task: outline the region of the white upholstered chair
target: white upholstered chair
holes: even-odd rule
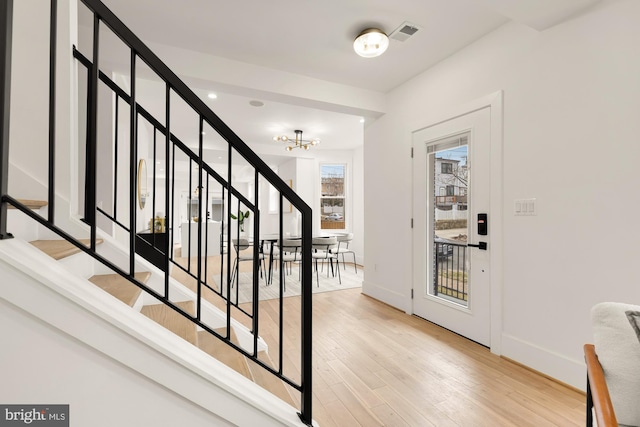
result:
[[[640,306],[620,303],[605,302],[596,305],[592,308],[591,313],[594,336],[594,345],[589,344],[585,345],[585,358],[587,365],[587,425],[592,427],[594,413],[598,427],[640,426]]]

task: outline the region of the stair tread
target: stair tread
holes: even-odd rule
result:
[[[18,199],[18,201],[27,207],[27,208],[36,210],[48,205],[47,201],[40,200],[22,199]],[[15,209],[15,207],[9,204],[8,203],[8,208],[11,209]]]
[[[248,365],[252,375],[254,382],[292,406],[296,407],[294,400],[287,389],[284,382],[272,374],[268,372],[263,368],[250,359],[245,359]],[[259,352],[259,359],[270,366],[274,366],[267,352]]]
[[[141,289],[129,281],[118,274],[107,274],[103,275],[94,275],[88,280],[129,306],[133,306],[141,293]],[[135,278],[144,284],[152,274],[149,272],[139,272],[135,274]]]
[[[287,389],[284,382],[254,362],[205,331],[198,332],[198,347],[226,365],[292,406],[296,407],[294,400]],[[260,351],[259,356],[260,360],[270,366],[274,366],[267,352]],[[230,337],[232,342],[237,345],[240,345],[236,335],[232,328]],[[226,335],[226,328],[221,328],[215,331],[222,335]]]
[[[247,378],[252,380],[252,376],[244,356],[240,353],[206,331],[200,331],[198,334],[198,347],[218,360]],[[222,328],[215,331],[221,335],[226,335],[226,328]],[[231,342],[238,343],[232,328],[231,333]]]
[[[56,260],[59,260],[82,251],[71,243],[65,240],[36,240],[29,243],[37,248]],[[90,244],[90,239],[79,239],[79,242],[88,247]],[[96,244],[100,244],[104,241],[101,239],[96,239]]]
[[[164,304],[146,305],[141,309],[141,313],[148,317],[172,332],[194,345],[197,345],[197,338],[196,325],[188,319]],[[193,313],[195,305],[193,301],[186,301],[173,303],[187,313]]]

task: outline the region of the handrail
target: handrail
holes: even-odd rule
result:
[[[591,344],[584,344],[584,353],[587,370],[587,403],[586,408],[587,426],[593,426],[593,418],[592,407],[594,409],[598,427],[617,427],[618,424],[611,400],[603,370],[600,364],[595,350],[595,346]]]
[[[226,125],[189,87],[114,14],[100,0],[81,0],[89,8],[125,43],[153,70],[169,84],[193,109],[202,113],[208,123],[236,149],[241,153],[250,164],[261,171],[267,180],[281,191],[286,198],[304,214],[311,214],[311,209],[281,178]]]
[[[51,0],[50,40],[49,155],[48,203],[49,215],[44,218],[8,194],[9,140],[8,130],[10,97],[13,0],[3,0],[0,4],[0,137],[0,239],[13,237],[7,231],[6,209],[9,204],[109,268],[245,356],[301,393],[300,418],[304,424],[312,425],[312,322],[311,297],[312,271],[310,258],[302,260],[301,327],[300,335],[301,363],[299,381],[289,378],[283,370],[283,293],[280,294],[279,364],[273,367],[258,358],[259,312],[258,301],[258,239],[254,239],[252,309],[245,309],[230,300],[230,256],[226,257],[226,289],[221,271],[220,289],[216,290],[207,281],[207,265],[202,265],[209,249],[202,233],[208,234],[209,222],[197,221],[197,253],[191,254],[190,239],[187,254],[197,256],[197,266],[192,270],[190,257],[186,268],[173,259],[173,242],[175,230],[167,231],[162,244],[156,237],[155,225],[151,226],[150,243],[140,238],[137,231],[137,197],[138,123],[149,123],[153,130],[153,211],[156,206],[156,135],[163,136],[166,172],[164,207],[168,224],[174,224],[176,156],[185,156],[191,169],[194,164],[199,174],[194,184],[189,173],[189,195],[195,184],[199,190],[197,198],[201,210],[203,200],[208,204],[210,183],[221,188],[223,205],[227,207],[227,218],[222,220],[220,243],[222,249],[223,236],[239,235],[239,222],[235,226],[235,234],[230,220],[231,202],[237,202],[237,210],[247,209],[253,213],[253,236],[260,236],[259,183],[260,176],[279,193],[279,235],[282,240],[285,199],[301,214],[302,251],[311,252],[312,209],[255,153],[131,31],[100,0],[81,0],[93,14],[93,59],[88,59],[73,46],[73,54],[77,61],[87,68],[87,136],[85,164],[85,197],[84,220],[90,228],[90,246],[86,246],[59,227],[54,219],[54,201],[56,193],[55,172],[55,107],[56,103],[55,76],[57,16],[57,0]],[[119,127],[116,119],[113,143],[117,151],[113,163],[113,210],[97,206],[97,173],[98,87],[102,83],[113,92],[116,117],[122,103],[129,104],[129,190],[121,202],[129,207],[128,220],[118,217],[117,203],[118,165],[118,147],[126,148],[118,139]],[[131,89],[128,94],[107,76],[99,67],[100,25],[105,25],[130,48]],[[164,125],[136,101],[136,66],[140,59],[165,83],[166,107]],[[129,235],[129,262],[128,271],[98,253],[96,247],[99,215]],[[198,152],[192,150],[171,132],[171,112],[169,100],[174,93],[199,115]],[[197,282],[196,315],[187,314],[169,299],[169,271],[171,266],[176,266]],[[203,160],[203,127],[206,122],[228,145],[227,178],[221,175]],[[200,318],[204,287],[212,291],[227,303],[227,332],[224,336],[214,331]],[[164,273],[164,290],[158,292],[135,279],[136,258],[145,246],[155,253],[157,265]],[[246,350],[231,341],[231,306],[250,318],[253,337],[253,350]],[[232,157],[236,153],[254,168],[254,193],[247,197],[232,184]],[[284,281],[281,265],[281,286]]]

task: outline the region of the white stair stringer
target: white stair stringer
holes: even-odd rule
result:
[[[104,292],[95,286],[87,286],[86,280],[69,273],[68,269],[19,238],[0,241],[0,274],[3,278],[3,284],[0,288],[0,303],[8,309],[0,311],[5,320],[9,312],[24,316],[25,322],[14,319],[15,315],[9,319],[22,326],[36,319],[48,326],[34,332],[32,337],[36,343],[39,334],[46,334],[46,339],[54,335],[60,342],[72,336],[71,345],[94,350],[128,368],[133,382],[162,386],[171,391],[168,400],[175,394],[175,405],[194,405],[209,418],[190,425],[287,426],[302,426],[295,409],[253,383],[139,313],[111,298],[104,298]],[[2,377],[8,379],[13,399],[26,400],[33,398],[36,385],[21,381],[21,372],[32,370],[31,358],[17,355],[11,364],[1,363]],[[100,399],[92,399],[84,405],[72,406],[79,425],[89,425],[80,421],[84,415],[93,416],[105,409]],[[90,376],[81,387],[65,388],[65,401],[79,401],[87,389],[105,387],[110,384],[94,384]],[[83,366],[60,359],[55,367],[70,377]],[[0,334],[10,333],[12,322],[2,321],[0,325]],[[126,412],[127,408],[112,407],[108,410]],[[13,355],[8,350],[0,358],[5,360]],[[48,349],[37,349],[42,353]],[[119,425],[131,425],[124,422]]]

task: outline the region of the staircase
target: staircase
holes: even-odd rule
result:
[[[291,312],[301,313],[302,323],[298,330],[285,332],[281,322],[277,353],[283,355],[284,332],[297,334],[287,339],[300,343],[300,357],[299,378],[289,378],[283,367],[270,360],[260,333],[260,304],[256,296],[249,307],[241,307],[211,283],[211,275],[206,272],[207,247],[199,237],[206,224],[196,220],[196,259],[185,267],[174,259],[174,242],[179,240],[180,219],[175,218],[177,160],[185,163],[189,172],[187,194],[196,194],[198,206],[209,206],[208,192],[221,191],[223,207],[220,241],[241,233],[232,216],[251,211],[252,235],[261,236],[259,185],[251,194],[232,186],[234,159],[242,159],[242,168],[254,171],[256,183],[263,181],[276,191],[280,199],[278,233],[282,239],[283,206],[291,204],[302,216],[302,251],[311,252],[311,210],[307,204],[99,0],[80,0],[93,17],[94,34],[109,31],[131,50],[129,88],[111,79],[112,70],[102,68],[100,37],[96,36],[89,52],[78,47],[68,17],[77,15],[75,0],[51,0],[51,8],[30,9],[22,22],[14,11],[14,0],[5,0],[0,3],[0,253],[0,274],[18,283],[1,287],[0,304],[10,303],[32,317],[6,309],[36,329],[30,318],[37,318],[182,397],[192,404],[221,418],[214,425],[312,425],[311,310],[312,267],[308,256],[303,263],[301,305]],[[31,17],[41,14],[50,15],[50,29],[37,28],[48,37],[50,66],[48,141],[10,141],[8,131],[11,114],[19,117],[11,121],[13,128],[33,126],[29,105],[11,109],[12,27],[33,28]],[[137,64],[143,64],[166,88],[166,112],[159,119],[138,103],[136,96]],[[174,99],[180,100],[197,115],[199,124],[197,148],[190,147],[172,133],[171,106]],[[204,162],[205,134],[212,134],[228,146],[229,162],[221,168]],[[19,164],[27,164],[32,156],[46,156],[46,173],[22,171]],[[192,292],[171,278],[172,269],[181,269],[195,284]],[[86,94],[86,123],[82,123],[71,93]],[[10,144],[33,145],[32,150],[21,150],[23,158],[10,159]],[[98,129],[114,156],[99,156]],[[156,220],[148,221],[148,212],[165,211],[156,235]],[[158,163],[173,173],[160,179],[155,171]],[[98,92],[110,90],[109,104],[98,101]],[[72,78],[86,73],[87,78],[64,88]],[[230,264],[228,251],[222,251],[220,266]],[[86,322],[105,335],[89,335]],[[205,293],[217,299],[220,310],[204,297]],[[20,171],[9,186],[9,169]],[[252,295],[259,296],[259,282],[254,279]],[[111,184],[108,195],[98,187],[106,182]],[[150,128],[151,138],[137,131],[141,127]],[[222,370],[211,354],[232,369]],[[146,180],[145,158],[153,172]],[[35,48],[19,46],[29,54],[39,51]],[[47,194],[46,201],[38,201],[34,194]],[[65,153],[78,153],[74,164]],[[68,65],[75,58],[78,72]],[[211,391],[219,395],[219,399],[209,399]],[[80,129],[87,132],[70,139]],[[254,254],[260,249],[254,238]],[[14,221],[17,214],[27,222]]]
[[[65,240],[57,239],[39,239],[29,242],[31,246],[67,268],[73,272],[80,272],[81,276],[88,276],[87,282],[109,295],[111,299],[120,301],[134,312],[138,312],[203,352],[217,360],[287,404],[296,407],[297,403],[283,382],[274,376],[264,371],[261,367],[208,332],[200,329],[195,324],[165,304],[144,303],[144,294],[140,288],[118,274],[110,273],[91,274],[92,269],[86,266],[93,263],[92,259],[75,245]],[[187,313],[193,314],[195,310],[195,302],[190,300],[174,303],[178,308]],[[145,285],[152,276],[152,271],[137,271],[134,278]],[[241,345],[236,333],[236,328],[231,327],[230,339],[237,347]],[[259,359],[273,365],[266,351],[260,350]],[[226,327],[215,330],[221,336],[227,336]],[[45,202],[31,205],[36,210],[46,206]],[[90,242],[86,239],[78,239],[84,246],[88,246]],[[97,239],[96,244],[101,247],[105,243],[103,239]],[[67,278],[72,277],[66,274]]]
[[[128,306],[135,309],[145,316],[179,337],[190,343],[292,406],[296,407],[296,403],[282,381],[271,375],[267,374],[257,365],[206,331],[198,329],[194,323],[165,304],[148,304],[144,305],[139,301],[142,295],[142,290],[118,274],[109,274],[96,274],[89,277],[88,281]],[[64,240],[34,240],[29,243],[58,262],[71,258],[75,255],[81,255],[82,251],[72,244]],[[189,300],[174,303],[177,307],[186,313],[193,314],[195,310],[195,303]],[[152,275],[150,271],[136,272],[135,277],[140,283],[146,283]],[[259,358],[274,366],[266,351],[259,351]],[[229,336],[234,345],[241,346],[233,327]],[[31,203],[35,210],[46,206],[46,202]],[[221,328],[215,331],[222,336],[227,336],[226,328]],[[87,247],[90,243],[85,239],[79,239]],[[87,262],[86,257],[80,257],[80,264]],[[102,245],[103,239],[98,239],[97,243]],[[73,260],[68,262],[73,265]]]

